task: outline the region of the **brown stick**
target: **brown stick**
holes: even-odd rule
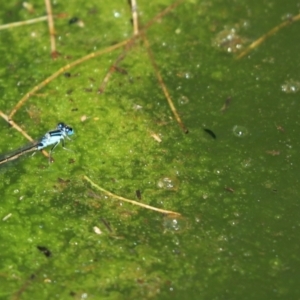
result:
[[[34,141],[31,136],[30,136],[18,125],[11,119],[5,114],[0,110],[0,116],[5,120],[14,128],[18,131],[27,139],[31,142],[35,142]],[[50,157],[47,151],[43,150],[42,151],[43,155],[47,157]]]
[[[27,25],[35,23],[44,21],[48,19],[48,16],[44,16],[40,17],[37,18],[33,19],[32,19],[25,21],[16,22],[7,24],[0,25],[0,30],[16,27],[24,25]]]
[[[180,216],[182,214],[175,212],[157,208],[152,206],[141,203],[133,200],[127,199],[123,197],[116,195],[102,188],[95,183],[88,177],[85,175],[82,177],[87,181],[94,187],[99,190],[103,192],[107,195],[113,198],[139,206],[162,213],[176,215]]]
[[[57,56],[56,45],[55,36],[55,32],[53,19],[52,12],[51,4],[50,0],[45,0],[46,9],[47,13],[48,20],[48,24],[50,36],[51,51],[51,55],[54,60]]]
[[[134,35],[137,35],[139,33],[138,18],[137,9],[137,5],[136,0],[131,0],[131,6],[132,18],[134,31]]]
[[[81,64],[81,63],[90,59],[101,55],[119,48],[127,44],[129,40],[125,40],[125,41],[119,43],[100,51],[91,53],[67,65],[61,68],[36,86],[26,94],[25,95],[15,106],[10,113],[8,117],[10,120],[18,110],[32,95],[45,86],[54,79],[63,73],[75,66]]]
[[[275,27],[265,34],[252,43],[242,52],[237,56],[237,59],[240,59],[246,55],[252,50],[257,47],[268,38],[275,34],[277,32],[281,29],[289,25],[293,22],[300,20],[300,14],[297,15],[283,22],[277,26]]]
[[[151,62],[157,77],[160,86],[161,86],[170,108],[176,120],[182,129],[184,133],[188,134],[188,130],[183,123],[178,113],[172,100],[169,92],[164,82],[158,67],[155,60],[154,56],[147,38],[146,37],[144,33],[143,35],[143,39],[145,43],[148,53]]]

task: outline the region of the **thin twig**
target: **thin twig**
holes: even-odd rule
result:
[[[123,40],[125,41],[119,43],[100,51],[91,53],[67,65],[61,68],[36,86],[26,94],[25,95],[15,106],[10,113],[8,117],[10,119],[11,119],[21,106],[34,94],[49,83],[54,79],[65,72],[73,67],[82,63],[90,59],[101,55],[106,53],[117,49],[127,44],[129,40]]]
[[[257,47],[268,38],[275,34],[277,32],[281,29],[289,25],[293,22],[300,20],[300,14],[297,15],[283,22],[277,26],[275,27],[265,34],[252,43],[242,52],[237,56],[237,59],[239,59],[243,57],[249,53],[252,50]]]
[[[42,16],[44,17],[40,17],[33,19],[29,19],[31,20],[17,22],[6,24],[0,25],[0,30],[2,30],[6,29],[20,26],[27,25],[35,23],[44,21],[48,19],[48,16]]]
[[[166,14],[183,2],[185,0],[179,0],[174,3],[161,12],[151,20],[150,20],[139,34],[129,39],[123,41],[119,43],[105,49],[97,52],[91,53],[61,68],[42,82],[36,86],[21,99],[15,106],[9,115],[10,120],[17,111],[33,94],[45,86],[54,79],[67,70],[85,61],[103,54],[114,50],[119,48],[127,44],[133,44],[138,37],[156,21],[163,17]]]
[[[139,33],[140,36],[143,32],[144,32],[150,27],[157,21],[167,14],[171,11],[173,10],[179,5],[185,1],[186,0],[178,0],[169,6],[158,14],[152,19],[147,23],[146,24]]]
[[[5,114],[1,111],[0,112],[0,116],[5,120],[14,128],[18,131],[27,139],[32,142],[35,141],[24,131],[23,130],[23,129],[12,120]]]
[[[188,130],[183,123],[175,107],[168,90],[164,82],[158,67],[154,58],[154,56],[152,50],[150,49],[150,45],[147,38],[146,37],[144,33],[143,38],[144,42],[147,49],[150,60],[152,64],[157,77],[159,83],[164,93],[169,105],[172,112],[175,117],[176,120],[184,132],[184,133],[188,133]]]
[[[47,11],[48,23],[50,37],[51,51],[51,55],[54,60],[57,56],[58,55],[56,50],[55,33],[54,24],[53,20],[51,4],[50,0],[45,0],[46,10]]]
[[[5,114],[0,110],[0,116],[6,121],[15,129],[20,132],[23,136],[31,142],[35,142],[34,141],[31,136],[30,136],[18,125],[11,119]],[[49,157],[49,155],[47,151],[43,150],[41,152],[47,157]]]
[[[95,183],[89,178],[85,175],[82,177],[87,181],[94,187],[99,190],[103,192],[107,195],[113,198],[139,206],[162,213],[169,214],[178,215],[180,216],[181,214],[176,212],[160,209],[155,207],[138,202],[133,200],[127,199],[123,197],[116,195],[102,188]]]
[[[106,87],[108,82],[112,75],[118,68],[118,64],[123,60],[124,60],[129,50],[133,47],[135,40],[136,39],[130,39],[125,48],[121,54],[119,55],[115,61],[110,67],[103,80],[102,81],[100,86],[98,90],[99,93],[104,93]]]
[[[119,63],[125,58],[128,52],[135,44],[136,40],[142,36],[149,27],[154,24],[155,21],[157,21],[172,10],[176,8],[177,6],[183,2],[183,0],[179,0],[174,3],[161,12],[152,19],[135,35],[131,38],[123,52],[122,52],[111,66],[108,71],[103,80],[98,90],[99,94],[104,92],[108,82],[111,77],[113,73],[117,68]],[[135,4],[133,4],[134,0],[132,0],[131,5],[133,10]]]
[[[9,119],[11,119],[21,106],[35,93],[41,89],[57,77],[71,68],[88,60],[119,48],[126,45],[128,46],[128,49],[125,49],[124,53],[126,53],[131,46],[135,43],[136,39],[140,37],[140,35],[144,33],[152,24],[174,9],[185,0],[179,0],[174,3],[161,12],[157,15],[145,25],[143,29],[136,35],[129,39],[123,41],[117,44],[100,51],[89,54],[75,61],[74,62],[63,67],[36,86],[23,97],[19,101],[12,110],[9,115]],[[104,87],[108,80],[113,70],[112,68],[107,76],[104,80]],[[117,63],[123,59],[123,54],[121,54],[117,60]]]
[[[131,6],[132,18],[134,31],[134,35],[137,35],[139,32],[138,20],[137,5],[136,0],[131,0]]]

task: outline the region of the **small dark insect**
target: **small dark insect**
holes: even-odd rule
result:
[[[225,102],[221,109],[220,109],[223,113],[228,109],[232,99],[233,98],[229,97],[225,100]]]
[[[112,230],[108,221],[107,222],[104,218],[100,218],[100,219],[106,227],[110,233],[111,231],[112,233]]]
[[[52,255],[51,251],[47,248],[43,246],[37,246],[37,249],[43,253],[46,257],[50,257]]]
[[[233,189],[229,187],[224,187],[225,190],[229,192],[234,193],[234,189]]]
[[[141,198],[141,191],[140,190],[136,190],[136,195],[139,200],[141,200],[142,196]]]
[[[128,75],[128,72],[123,68],[119,68],[121,67],[114,66],[113,69],[115,71],[125,75]]]
[[[70,182],[70,180],[69,179],[65,180],[61,178],[58,178],[58,183],[62,184],[66,184]]]
[[[69,25],[71,25],[78,22],[80,20],[76,17],[74,17],[69,20]]]
[[[71,160],[70,158],[68,162],[70,163],[68,164],[72,164],[75,163],[75,159],[71,158]]]
[[[215,133],[211,130],[210,129],[204,128],[204,131],[209,134],[209,135],[215,139],[216,139],[216,137]]]

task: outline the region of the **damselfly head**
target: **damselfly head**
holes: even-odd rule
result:
[[[58,122],[57,129],[58,129],[64,132],[68,135],[70,135],[74,134],[74,132],[73,128],[69,126],[62,122],[60,122],[59,124]]]

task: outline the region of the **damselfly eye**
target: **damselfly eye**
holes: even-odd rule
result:
[[[70,135],[74,134],[74,130],[71,128],[72,127],[66,126],[65,130],[68,135]]]
[[[62,122],[58,123],[57,128],[57,129],[62,130],[67,126],[63,123]]]

